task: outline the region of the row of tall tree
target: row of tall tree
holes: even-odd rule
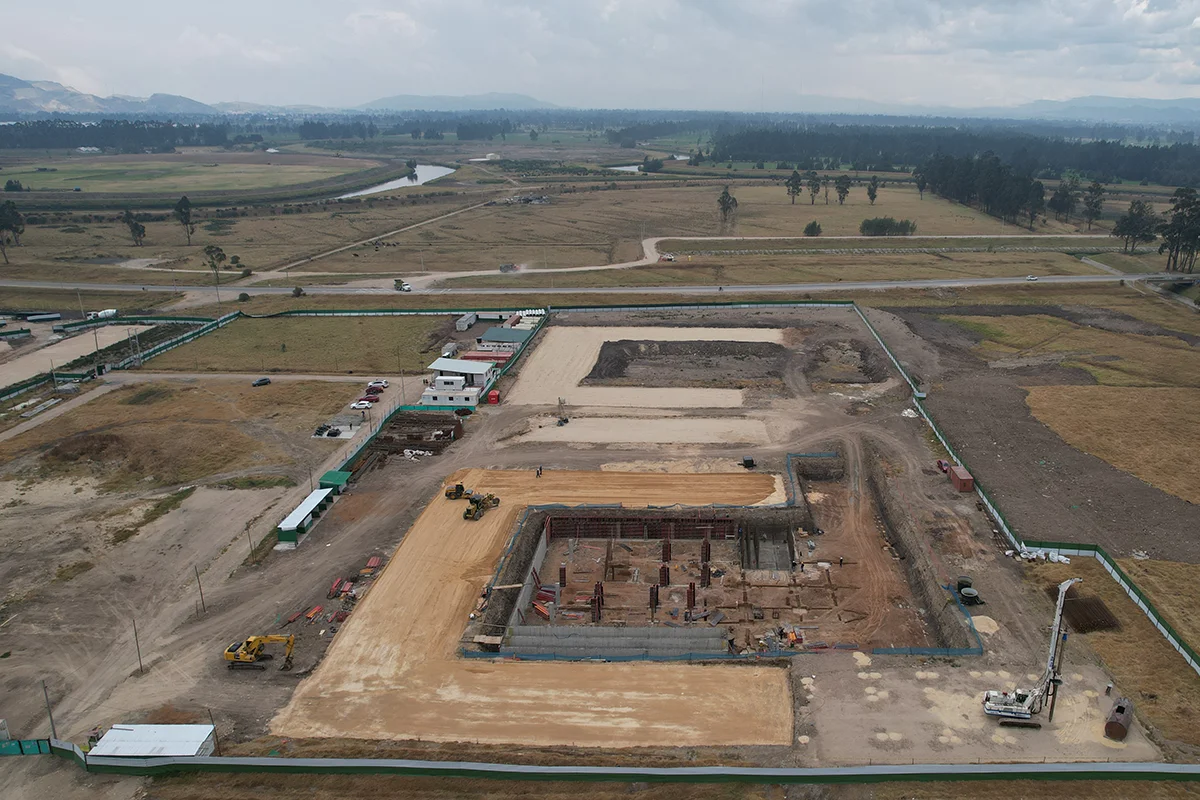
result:
[[[814,170],[810,170],[802,175],[798,170],[794,170],[784,184],[793,205],[797,196],[801,195],[806,188],[810,196],[810,205],[814,205],[817,197],[823,193],[825,204],[830,204],[829,189],[834,188],[839,206],[844,204],[850,192],[852,181],[849,175],[842,174],[835,178],[828,175],[821,176]],[[871,205],[875,204],[879,190],[883,185],[877,176],[872,176],[866,185],[868,199]]]
[[[53,119],[18,122],[0,126],[0,149],[71,149],[81,147],[94,147],[126,153],[134,153],[146,151],[169,152],[179,146],[223,146],[230,142],[228,126],[221,124],[178,125],[168,121],[124,120],[107,120],[92,122]]]
[[[1072,140],[998,128],[974,130],[955,127],[840,125],[826,123],[745,128],[726,127],[714,135],[709,157],[714,161],[786,162],[806,163],[835,161],[861,170],[880,172],[911,169],[934,157],[973,158],[982,153],[991,153],[1012,167],[1015,174],[1054,180],[1069,172],[1106,183],[1117,178],[1174,185],[1200,184],[1200,146],[1193,143],[1142,146],[1113,141]]]

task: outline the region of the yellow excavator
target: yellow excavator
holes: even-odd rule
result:
[[[244,641],[235,642],[225,649],[224,654],[229,669],[250,669],[265,670],[266,666],[260,662],[273,659],[275,655],[264,652],[266,644],[277,643],[286,643],[285,659],[279,670],[288,672],[292,667],[292,655],[295,643],[295,635],[256,635],[248,638]]]

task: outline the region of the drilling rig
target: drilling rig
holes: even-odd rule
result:
[[[1032,689],[1016,689],[1012,691],[990,690],[985,692],[983,702],[984,711],[987,715],[1005,718],[1027,720],[1042,710],[1050,687],[1061,684],[1057,662],[1061,644],[1060,637],[1064,604],[1068,590],[1075,584],[1081,582],[1082,578],[1072,578],[1060,584],[1055,614],[1051,628],[1049,648],[1044,671]]]

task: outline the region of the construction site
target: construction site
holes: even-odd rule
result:
[[[911,401],[911,388],[856,311],[842,306],[561,313],[552,316],[495,386],[501,399],[468,415],[404,405],[365,427],[326,459],[321,486],[335,486],[320,524],[296,547],[239,565],[219,535],[204,544],[230,578],[205,589],[205,608],[181,598],[169,636],[187,640],[167,671],[161,647],[146,648],[151,667],[132,684],[114,674],[121,705],[146,712],[181,701],[177,683],[210,707],[231,748],[248,755],[360,743],[547,748],[570,746],[577,759],[628,748],[657,748],[672,759],[686,747],[718,761],[732,756],[752,764],[838,765],[1036,761],[1160,760],[1160,740],[1131,722],[1120,739],[1105,738],[1105,723],[1121,686],[1085,646],[1046,649],[1048,624],[1064,616],[1071,631],[1112,631],[1113,614],[1088,583],[1059,599],[1053,581],[1028,579],[964,468],[947,462]],[[259,525],[273,525],[308,487],[301,471],[296,488],[230,507]],[[930,351],[893,316],[870,310],[870,321],[912,363],[931,364]],[[125,719],[103,713],[104,697],[96,694],[59,719],[67,735]],[[159,548],[169,535],[169,517],[140,543]],[[1052,686],[1057,703],[1052,722],[1042,706]],[[21,625],[50,625],[31,610]],[[69,588],[86,592],[90,573]]]

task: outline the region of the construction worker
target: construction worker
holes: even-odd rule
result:
[[[535,476],[538,478],[542,477],[543,468],[540,464],[536,470]]]

